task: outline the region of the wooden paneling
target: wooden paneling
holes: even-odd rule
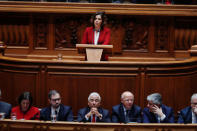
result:
[[[175,113],[184,107],[190,105],[190,98],[192,94],[197,92],[196,86],[197,72],[197,60],[195,57],[187,60],[166,62],[126,62],[106,62],[92,63],[84,61],[62,61],[44,60],[27,59],[15,58],[0,56],[0,83],[3,94],[3,100],[4,100],[14,105],[17,105],[16,99],[21,92],[30,91],[33,95],[35,105],[41,108],[48,105],[48,95],[49,90],[54,89],[58,90],[61,94],[63,104],[70,105],[73,109],[74,115],[76,115],[79,109],[87,105],[88,94],[95,91],[101,94],[102,100],[102,106],[111,111],[112,106],[120,103],[120,96],[122,92],[128,90],[133,92],[135,96],[135,103],[143,108],[147,106],[146,97],[151,93],[157,92],[162,94],[163,98],[163,103],[174,108]]]
[[[84,31],[87,26],[91,26],[91,15],[98,11],[105,11],[107,16],[106,24],[111,30],[111,39],[110,43],[113,44],[113,50],[116,55],[121,56],[118,54],[125,54],[125,51],[129,51],[129,57],[134,55],[132,53],[137,54],[137,56],[143,56],[142,53],[146,56],[161,57],[159,56],[172,57],[177,56],[173,53],[178,50],[188,51],[192,45],[196,44],[197,39],[196,14],[196,5],[192,6],[162,5],[120,4],[109,4],[77,3],[63,3],[43,2],[39,3],[25,2],[0,2],[0,16],[1,20],[0,25],[0,41],[5,41],[3,42],[9,46],[5,54],[6,55],[34,55],[35,52],[43,51],[41,55],[49,55],[49,50],[55,52],[64,50],[64,54],[70,56],[72,51],[75,50],[75,46],[77,43],[81,43],[82,36]],[[18,50],[18,52],[9,52],[13,48]],[[24,47],[27,51],[25,52],[21,52]]]
[[[113,105],[119,104],[120,100],[120,96],[121,92],[128,90],[133,92],[135,95],[139,87],[136,87],[136,83],[139,83],[135,77],[135,76],[128,77],[128,76],[119,77],[115,76],[109,76],[107,77],[102,75],[96,76],[82,76],[84,75],[77,76],[57,75],[52,74],[54,75],[49,75],[47,79],[47,90],[55,89],[61,92],[62,98],[62,103],[66,104],[67,105],[72,105],[74,112],[77,112],[77,110],[86,106],[87,106],[87,101],[88,97],[91,92],[97,92],[102,95],[101,96],[102,100],[102,104],[104,108],[111,109]],[[45,100],[47,100],[46,97]],[[138,100],[135,101],[138,102]]]
[[[3,94],[3,100],[8,101],[14,106],[15,105],[17,105],[18,101],[18,97],[22,92],[27,91],[31,92],[33,97],[36,98],[36,82],[37,84],[36,78],[36,74],[29,74],[25,72],[21,73],[13,72],[0,72],[0,83]],[[33,103],[37,103],[36,101]]]

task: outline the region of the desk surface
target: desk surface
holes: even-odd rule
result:
[[[128,124],[110,123],[88,123],[68,122],[56,122],[44,121],[18,120],[11,120],[7,119],[5,120],[0,121],[0,131],[14,131],[18,130],[22,131],[23,130],[28,131],[32,130],[33,131],[43,130],[58,131],[72,131],[76,130],[85,131],[122,131],[149,130],[153,130],[157,131],[162,130],[162,131],[183,130],[187,131],[190,130],[196,131],[197,124],[152,124],[132,123]]]

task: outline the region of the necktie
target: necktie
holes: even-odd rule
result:
[[[56,109],[55,112],[56,117],[58,113]]]
[[[126,119],[126,123],[130,122],[129,115],[129,110],[126,110],[126,117],[125,121]]]
[[[196,119],[195,123],[197,123],[197,115],[195,115],[195,121]]]
[[[92,122],[96,122],[96,118],[94,114],[92,117]]]
[[[58,112],[59,111],[55,110],[56,120],[58,119]]]
[[[161,122],[161,118],[157,115],[156,114],[157,123],[160,123]]]

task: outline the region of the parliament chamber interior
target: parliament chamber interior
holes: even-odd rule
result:
[[[150,94],[157,92],[161,94],[163,99],[163,103],[173,108],[176,117],[178,112],[185,107],[190,105],[190,98],[193,93],[197,93],[196,81],[197,77],[197,9],[196,0],[192,0],[188,3],[182,0],[168,4],[163,3],[157,4],[145,4],[131,3],[127,1],[120,3],[92,3],[85,0],[81,0],[81,2],[19,1],[0,1],[0,87],[2,91],[2,100],[7,102],[15,106],[17,105],[17,98],[22,92],[27,91],[31,92],[34,100],[33,105],[40,108],[48,106],[48,92],[53,89],[57,90],[61,93],[62,103],[71,106],[75,117],[80,108],[87,106],[87,101],[88,95],[92,92],[97,92],[101,95],[103,107],[111,111],[112,107],[120,103],[120,96],[122,92],[129,90],[135,95],[135,99],[134,103],[142,108],[146,107],[147,103],[146,97]],[[134,131],[148,130],[161,131],[186,131],[191,130],[196,131],[196,124],[143,124],[97,123],[93,124],[89,123],[59,122],[54,123],[42,121],[20,121],[4,120],[0,122],[0,131],[24,130],[33,131],[44,130],[57,131],[95,131],[100,130],[105,131]],[[78,52],[76,45],[81,43],[83,33],[86,27],[91,26],[91,15],[98,11],[104,11],[107,17],[105,26],[111,29],[111,36],[110,43],[113,47],[111,54],[109,54],[107,61],[86,61],[85,54]]]

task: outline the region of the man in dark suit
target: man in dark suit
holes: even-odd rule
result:
[[[192,4],[192,1],[194,0],[173,0],[175,5],[176,4],[188,5]]]
[[[12,106],[10,106],[12,105],[5,102],[1,101],[0,102],[0,113],[6,113],[4,114],[5,116],[3,117],[8,118],[9,118]],[[1,88],[0,90],[0,100],[1,98]]]
[[[178,122],[179,123],[197,123],[197,93],[196,93],[192,95],[191,98],[191,106],[189,106],[181,110],[179,115]]]
[[[131,92],[127,91],[126,91],[122,93],[121,98],[121,103],[118,105],[112,107],[112,122],[119,123],[123,123],[136,122],[140,123],[141,121],[141,109],[140,107],[133,104],[134,100],[134,96]]]
[[[48,2],[80,2],[80,0],[45,0]]]
[[[172,108],[167,106],[163,104],[162,103],[162,98],[160,94],[158,93],[153,93],[155,94],[152,94],[148,96],[147,95],[147,99],[148,103],[146,108],[144,108],[143,113],[143,123],[174,123],[174,115],[173,110]]]
[[[79,110],[78,115],[78,119],[76,119],[80,122],[111,122],[110,118],[109,111],[105,109],[100,107],[101,99],[100,95],[97,92],[93,92],[92,94],[91,92],[88,98],[88,107],[83,108]]]
[[[141,4],[155,4],[157,0],[136,0],[136,3]]]
[[[73,121],[73,115],[72,110],[70,106],[66,106],[62,104],[61,103],[61,98],[59,93],[55,90],[51,90],[48,95],[50,106],[42,109],[40,113],[40,120],[52,120],[52,116],[55,116],[56,120],[59,121]]]

